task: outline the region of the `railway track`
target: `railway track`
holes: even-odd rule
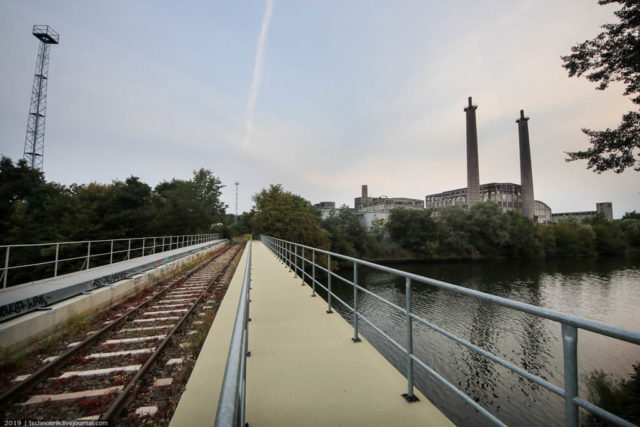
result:
[[[103,420],[139,423],[164,424],[168,422],[182,391],[175,388],[183,387],[190,373],[189,364],[193,365],[196,354],[212,321],[240,255],[242,246],[232,245],[214,254],[212,258],[171,283],[156,286],[154,292],[97,331],[91,332],[83,341],[70,344],[70,348],[61,355],[48,358],[44,366],[25,378],[18,377],[15,385],[0,396],[0,417],[4,420]]]

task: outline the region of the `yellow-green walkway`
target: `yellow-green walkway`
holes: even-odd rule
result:
[[[247,395],[246,418],[251,427],[268,426],[442,426],[453,424],[420,393],[415,391],[421,401],[409,404],[400,395],[406,391],[406,379],[365,340],[355,345],[351,340],[353,333],[352,327],[336,312],[327,315],[325,301],[319,297],[311,299],[309,286],[301,286],[301,279],[288,271],[262,243],[253,241],[252,282],[249,333],[249,347],[251,354],[247,361]],[[171,424],[172,426],[213,425],[242,279],[247,250],[244,255],[206,341]]]

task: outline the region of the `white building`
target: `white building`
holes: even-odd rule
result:
[[[366,185],[362,185],[362,196],[355,199],[355,209],[356,213],[359,217],[362,224],[367,231],[371,229],[372,225],[375,220],[381,220],[387,223],[391,211],[396,208],[417,209],[424,209],[424,201],[421,199],[415,199],[398,197],[390,198],[385,196],[377,197],[368,197],[368,189]]]

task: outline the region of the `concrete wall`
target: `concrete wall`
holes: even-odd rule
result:
[[[13,351],[23,348],[39,340],[56,331],[73,316],[88,315],[111,308],[130,296],[151,286],[155,279],[166,273],[174,272],[187,263],[193,261],[199,256],[205,256],[219,249],[223,243],[195,254],[189,255],[132,277],[113,283],[107,287],[97,288],[89,294],[80,295],[52,305],[50,310],[33,312],[4,322],[0,324],[0,351],[8,350]]]
[[[386,223],[388,220],[390,213],[388,212],[363,212],[361,218],[361,223],[368,232],[371,228],[374,220],[378,219],[382,219]]]

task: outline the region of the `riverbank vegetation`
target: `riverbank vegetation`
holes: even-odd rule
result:
[[[536,224],[515,211],[504,212],[500,206],[493,202],[478,203],[470,209],[446,208],[439,211],[398,209],[391,211],[388,222],[374,221],[370,230],[366,230],[355,213],[346,207],[335,210],[329,217],[322,219],[319,211],[301,198],[283,190],[281,186],[272,186],[255,197],[256,209],[250,213],[244,214],[238,220],[237,231],[261,233],[318,247],[327,248],[345,255],[364,258],[389,260],[414,258],[436,260],[459,259],[487,259],[505,258],[534,259],[557,257],[575,257],[605,255],[622,255],[631,250],[640,250],[640,215],[634,212],[626,214],[623,219],[609,222],[603,216],[596,216],[580,222],[573,218],[554,224]]]
[[[226,205],[220,201],[222,183],[210,170],[198,169],[189,180],[172,179],[151,187],[133,176],[123,181],[116,180],[109,184],[92,183],[66,186],[45,181],[43,173],[30,169],[22,159],[15,164],[4,156],[0,162],[0,244],[15,244],[223,232],[228,237],[253,233],[255,237],[263,233],[356,257],[380,260],[423,259],[436,260],[459,259],[508,258],[533,259],[551,257],[618,255],[640,250],[640,213],[627,213],[622,219],[609,222],[598,216],[579,222],[573,218],[557,224],[536,224],[516,212],[504,212],[495,202],[478,203],[468,210],[449,208],[438,211],[394,209],[387,222],[375,221],[367,231],[355,213],[345,206],[323,219],[318,210],[302,197],[286,191],[279,185],[273,185],[254,196],[255,208],[236,217],[225,214]]]
[[[585,377],[588,390],[588,399],[594,404],[635,424],[640,423],[640,362],[633,365],[634,373],[627,379],[617,379],[601,370],[593,371]],[[587,417],[585,425],[590,426],[599,426],[612,425],[591,414]]]

